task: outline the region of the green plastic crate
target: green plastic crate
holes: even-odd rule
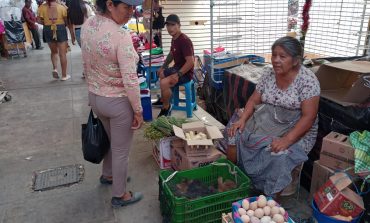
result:
[[[161,170],[159,176],[159,196],[161,212],[163,217],[172,223],[200,223],[221,222],[222,213],[226,213],[231,212],[233,202],[249,196],[251,181],[241,170],[228,160],[224,159],[216,160],[216,165],[211,164],[207,166],[178,172],[174,175],[172,179],[165,183],[166,179],[174,172],[169,170]],[[175,197],[168,184],[169,182],[177,184],[184,178],[196,180],[200,180],[208,186],[215,184],[220,176],[225,180],[229,179],[237,182],[237,188],[232,190],[207,196],[200,198],[191,200],[181,197]],[[230,170],[235,173],[230,173]]]

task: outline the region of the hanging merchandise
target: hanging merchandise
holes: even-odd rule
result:
[[[0,17],[0,35],[5,33],[5,28],[2,20],[1,19]]]
[[[6,31],[6,36],[8,43],[21,43],[25,42],[25,34],[23,28],[22,22],[20,21],[5,21],[4,23]]]
[[[153,27],[151,28],[156,29],[163,29],[165,25],[165,23],[164,25],[165,20],[162,13],[162,7],[159,7],[158,11],[154,11],[153,22]]]
[[[360,174],[360,175],[365,174],[365,175],[370,173],[370,132],[365,130],[362,133],[358,131],[352,132],[350,135],[350,139],[352,146],[356,149],[355,152],[355,173]]]

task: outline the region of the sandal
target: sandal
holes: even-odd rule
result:
[[[67,77],[63,77],[62,76],[61,81],[65,81],[70,79],[72,77],[69,75],[65,76]]]
[[[134,193],[130,191],[129,192],[131,195],[131,199],[129,200],[123,200],[123,198],[119,197],[112,197],[111,203],[113,208],[117,208],[128,205],[135,203],[139,201],[143,198],[143,194],[139,192],[134,192]]]
[[[52,74],[53,78],[55,79],[59,79],[58,71],[54,70],[53,69]]]

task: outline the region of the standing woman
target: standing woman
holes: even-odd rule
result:
[[[61,80],[63,81],[67,80],[71,78],[71,76],[66,74],[67,70],[67,55],[66,57],[67,49],[67,42],[68,40],[66,27],[67,21],[67,11],[66,7],[62,5],[57,3],[56,0],[47,0],[46,3],[41,5],[38,10],[38,18],[40,24],[44,25],[43,32],[44,40],[48,45],[51,51],[51,59],[53,67],[52,75],[55,79],[59,79],[57,68],[58,54],[61,63],[62,75]]]
[[[142,194],[138,192],[133,193],[127,190],[126,185],[129,152],[132,144],[134,130],[140,128],[143,122],[142,109],[140,98],[139,82],[136,70],[139,58],[133,46],[129,31],[121,27],[127,23],[133,14],[135,6],[141,4],[143,0],[97,0],[96,3],[100,12],[95,16],[91,17],[83,24],[81,32],[81,46],[84,69],[89,91],[89,102],[94,112],[102,122],[105,129],[110,139],[111,148],[104,158],[102,174],[99,181],[103,184],[112,184],[112,196],[111,203],[113,207],[121,207],[138,201],[142,198]]]
[[[67,14],[68,20],[68,24],[71,35],[72,40],[72,44],[75,45],[75,41],[77,40],[78,45],[81,46],[80,36],[82,24],[91,16],[95,14],[94,13],[89,4],[82,0],[75,0],[69,2]]]

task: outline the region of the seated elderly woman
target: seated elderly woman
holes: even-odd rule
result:
[[[297,39],[290,37],[284,37],[277,40],[272,46],[272,67],[266,68],[253,93],[247,102],[243,112],[238,120],[232,124],[228,130],[229,137],[235,137],[238,164],[252,180],[256,188],[261,190],[268,195],[279,195],[289,184],[292,180],[291,174],[292,170],[307,160],[307,154],[312,148],[316,140],[318,124],[317,116],[320,91],[319,83],[315,75],[301,64],[303,54],[301,45]]]

